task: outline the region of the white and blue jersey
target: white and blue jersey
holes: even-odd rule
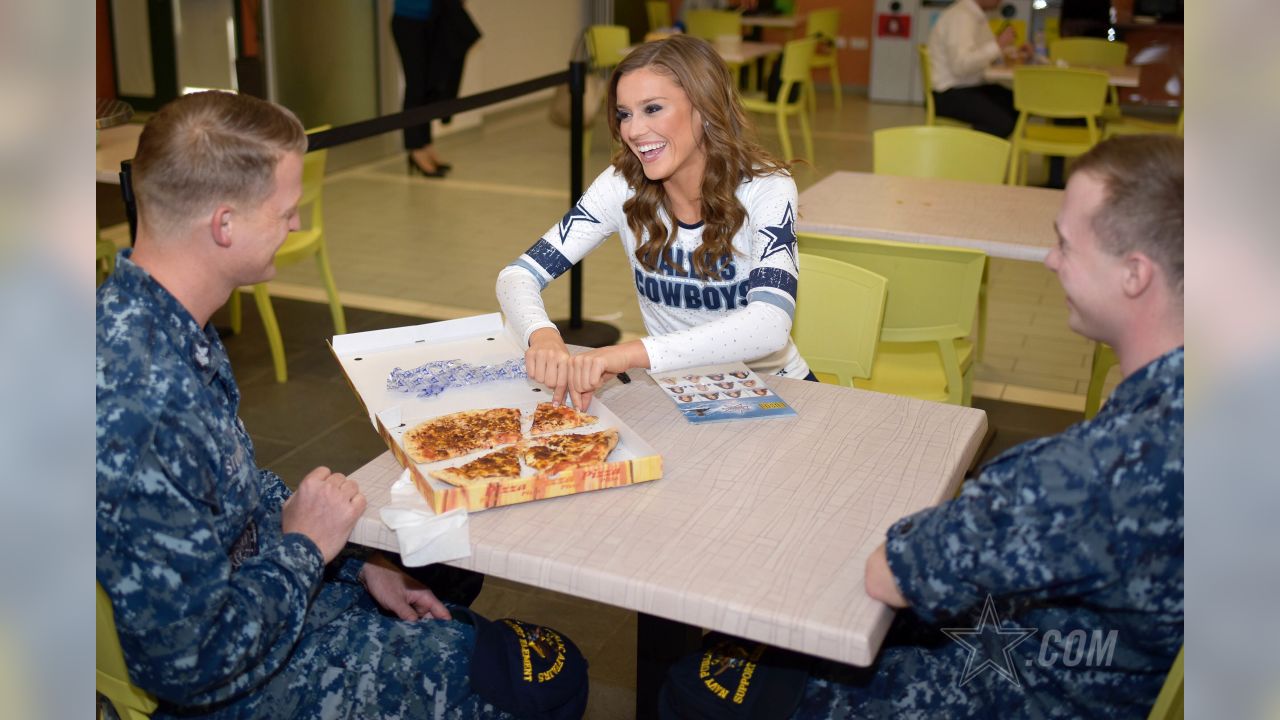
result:
[[[795,310],[798,272],[795,225],[798,192],[791,176],[781,172],[743,182],[735,193],[748,215],[732,242],[734,256],[721,262],[717,275],[709,280],[700,279],[693,269],[692,256],[701,244],[702,225],[677,224],[677,234],[669,254],[654,272],[644,268],[634,255],[641,242],[628,227],[622,205],[635,193],[621,174],[609,167],[591,185],[574,208],[498,276],[497,296],[511,330],[526,343],[532,331],[552,326],[541,299],[541,290],[615,233],[619,234],[632,266],[632,275],[648,336],[643,339],[652,370],[663,371],[705,364],[745,361],[754,371],[803,378],[810,372],[789,335]]]

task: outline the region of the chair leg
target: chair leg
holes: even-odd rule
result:
[[[833,63],[829,69],[829,76],[832,87],[834,106],[837,113],[840,113],[842,108],[842,88],[839,76],[837,63]]]
[[[1096,343],[1092,358],[1090,380],[1087,390],[1084,412],[1085,419],[1090,419],[1096,416],[1101,407],[1103,390],[1109,370],[1115,363],[1114,352],[1102,343]]]
[[[276,379],[279,384],[287,381],[287,371],[286,360],[281,336],[278,323],[271,302],[266,283],[258,283],[253,288],[254,298],[263,322],[272,356]]]
[[[336,334],[345,334],[347,330],[345,319],[345,313],[332,274],[327,252],[327,245],[321,238],[316,256],[318,266],[328,295],[330,308]]]
[[[237,335],[241,333],[242,329],[242,301],[240,289],[236,288],[233,292],[229,300],[230,326],[232,333]]]
[[[815,154],[813,144],[813,139],[808,117],[802,109],[798,114],[801,126],[802,138],[805,148],[806,157],[811,164],[816,166]]]
[[[816,117],[816,86],[811,75],[805,84],[804,91],[807,97],[804,99],[810,115]]]
[[[792,148],[786,116],[780,102],[776,115],[776,119],[782,147],[783,161],[788,163],[792,158]]]
[[[977,335],[975,349],[975,361],[980,362],[984,358],[987,327],[987,320],[988,300],[987,293],[989,281],[989,275],[990,259],[984,265],[983,273],[979,290],[977,328]]]

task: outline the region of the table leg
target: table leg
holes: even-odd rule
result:
[[[649,720],[658,717],[658,699],[659,691],[669,668],[676,660],[698,649],[702,638],[702,629],[690,625],[643,613],[637,613],[636,715],[637,720]]]

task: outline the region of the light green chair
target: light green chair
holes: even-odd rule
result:
[[[1128,45],[1120,41],[1109,41],[1101,38],[1079,37],[1060,38],[1048,45],[1049,59],[1055,63],[1064,63],[1069,66],[1098,69],[1116,68],[1125,66],[1128,53]],[[1119,119],[1121,115],[1119,103],[1118,88],[1109,85],[1107,102],[1103,109],[1102,117],[1105,121]]]
[[[781,86],[775,101],[770,102],[765,94],[760,92],[744,95],[742,99],[743,106],[747,111],[774,114],[782,147],[783,161],[793,160],[792,147],[787,117],[798,115],[805,149],[805,159],[814,164],[813,140],[808,118],[805,95],[811,82],[810,68],[817,42],[813,37],[788,41],[784,47],[781,68]],[[800,91],[795,102],[788,102],[793,87],[799,87]]]
[[[907,126],[879,130],[873,133],[873,166],[875,174],[938,178],[1002,185],[1006,175],[1012,143],[1001,138],[968,129],[951,127]],[[984,271],[980,292],[975,353],[978,360],[984,358],[987,324],[987,300],[988,273]]]
[[[346,333],[345,315],[331,270],[324,234],[322,199],[327,150],[317,150],[306,154],[303,161],[302,190],[299,206],[299,213],[309,213],[308,227],[290,233],[273,259],[277,267],[294,263],[309,257],[315,258],[327,294],[336,335]],[[263,322],[271,352],[277,382],[287,382],[287,364],[278,322],[272,306],[267,283],[258,283],[252,287],[253,296]],[[234,334],[242,330],[241,292],[232,292],[230,303],[231,327]],[[308,134],[328,129],[329,124],[311,129]]]
[[[1102,406],[1102,396],[1107,376],[1111,368],[1118,365],[1118,358],[1112,348],[1104,343],[1095,343],[1091,364],[1090,380],[1087,389],[1084,413],[1085,419],[1090,419],[1096,416]]]
[[[622,51],[630,45],[630,32],[627,27],[618,25],[592,25],[586,29],[585,40],[588,53],[590,70],[606,77],[613,67],[620,63],[624,56]],[[583,159],[584,165],[589,161],[593,138],[593,123],[584,123],[583,132]],[[602,108],[607,102],[607,93],[601,93],[600,104]],[[592,116],[590,109],[584,107],[584,115]]]
[[[665,28],[672,28],[672,23],[670,7],[668,0],[652,0],[645,3],[648,21],[648,28],[650,32]]]
[[[115,259],[118,249],[114,243],[109,240],[103,238],[99,235],[96,240],[96,255],[95,259],[96,279],[96,284],[101,285],[109,274],[114,271]]]
[[[1053,156],[1074,157],[1084,154],[1098,142],[1101,137],[1098,120],[1107,96],[1108,77],[1105,72],[1091,70],[1045,66],[1019,66],[1013,70],[1013,88],[1014,104],[1019,114],[1012,137],[1013,144],[1008,184],[1026,184],[1027,153],[1036,153]],[[1085,120],[1085,127],[1032,123],[1033,118],[1050,120],[1065,119]]]
[[[96,584],[96,691],[108,699],[122,720],[146,720],[158,705],[154,697],[136,686],[130,680],[119,640],[111,602],[100,583]]]
[[[1184,137],[1184,119],[1185,111],[1179,113],[1176,123],[1168,123],[1123,116],[1116,120],[1108,121],[1105,125],[1102,138],[1107,139],[1119,135],[1148,134],[1172,134],[1180,137]]]
[[[688,11],[685,15],[687,31],[689,35],[703,39],[717,47],[717,39],[724,36],[742,37],[743,28],[741,14],[737,11],[700,9]],[[739,86],[743,63],[724,59],[734,79],[735,87]],[[754,76],[754,63],[749,66],[752,75],[749,79],[749,87],[756,87]]]
[[[823,256],[799,253],[800,278],[795,316],[792,327],[792,336],[802,356],[821,381],[852,387],[856,378],[865,379],[871,376],[883,319],[888,282],[884,277],[855,265]]]
[[[832,90],[835,110],[839,113],[842,107],[842,89],[838,69],[838,55],[834,44],[839,32],[840,10],[835,8],[810,11],[807,18],[806,37],[818,38],[822,52],[815,52],[810,66],[812,70],[827,69]],[[809,97],[810,114],[816,114],[816,94],[811,79]]]
[[[1180,649],[1178,654],[1153,707],[1148,716],[1148,720],[1184,720],[1184,647]]]
[[[937,125],[967,128],[971,128],[971,124],[937,115],[935,101],[932,88],[931,62],[927,45],[917,45],[917,55],[921,73],[925,103],[926,117],[925,124],[931,126]]]
[[[854,381],[858,388],[968,406],[972,400],[973,344],[967,339],[973,329],[975,310],[987,255],[968,249],[801,233],[798,238],[800,252],[842,260],[885,277],[889,284],[882,330],[870,379]]]

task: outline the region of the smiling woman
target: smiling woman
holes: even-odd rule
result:
[[[756,371],[803,378],[810,372],[789,336],[794,311],[798,275],[794,225],[797,193],[787,165],[769,156],[758,144],[725,65],[709,43],[683,34],[639,46],[616,67],[609,85],[610,133],[620,145],[609,167],[592,184],[572,210],[498,276],[497,295],[507,319],[528,345],[526,360],[529,376],[554,388],[557,403],[571,390],[576,407],[585,410],[597,388],[616,374],[636,367],[660,370],[744,360]],[[616,232],[628,254],[648,337],[571,356],[543,306],[540,291]]]

